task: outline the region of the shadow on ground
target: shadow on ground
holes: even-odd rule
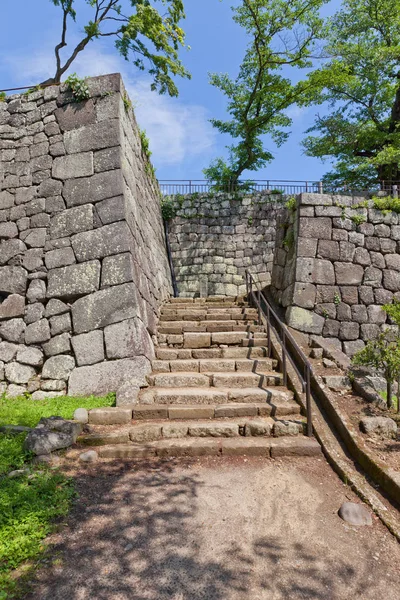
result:
[[[374,563],[372,559],[358,563],[357,568],[336,551],[333,557],[326,555],[320,546],[300,543],[296,535],[291,538],[283,529],[281,534],[265,535],[265,527],[260,526],[259,535],[254,535],[254,525],[248,540],[244,538],[241,528],[222,539],[216,522],[199,519],[198,498],[204,494],[204,473],[189,462],[180,461],[168,461],[99,465],[77,476],[77,486],[80,496],[66,527],[52,538],[49,555],[60,556],[59,562],[39,572],[32,591],[27,598],[31,600],[165,600],[302,599],[334,600],[343,598],[372,599],[380,598],[381,578],[373,576]],[[206,488],[220,505],[215,508],[222,515],[225,509],[223,500],[224,492],[215,481]],[[236,506],[239,520],[241,508]]]

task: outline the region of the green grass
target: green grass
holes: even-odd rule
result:
[[[14,398],[10,399],[0,398],[0,425],[8,424],[32,427],[36,426],[41,417],[58,416],[68,419],[72,419],[74,411],[78,408],[95,408],[115,405],[115,395],[110,393],[107,397],[100,398],[92,396],[84,398],[62,397],[51,398],[44,400],[33,400],[23,397]]]
[[[23,585],[30,572],[30,567],[21,572],[14,569],[35,564],[44,549],[43,540],[52,531],[55,521],[67,515],[75,494],[72,480],[57,470],[42,466],[33,467],[30,463],[31,456],[23,450],[24,435],[0,434],[0,600],[9,600],[23,597]],[[10,399],[0,398],[0,424],[35,426],[42,417],[57,415],[66,418],[71,418],[76,408],[92,408],[115,405],[115,396],[111,394],[104,398],[89,397],[84,398],[58,397],[37,402],[25,397]],[[29,472],[17,478],[7,478],[9,471],[29,466]]]
[[[397,411],[398,409],[398,400],[397,396],[393,395],[392,398],[393,406],[393,410]],[[379,392],[379,394],[387,403],[387,392],[385,391],[381,392]]]

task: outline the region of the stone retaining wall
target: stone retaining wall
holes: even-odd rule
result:
[[[374,208],[373,201],[363,198],[310,194],[302,194],[297,199],[297,209],[283,217],[277,240],[271,288],[277,301],[287,309],[287,321],[289,325],[301,331],[338,339],[338,346],[350,356],[364,346],[365,342],[376,337],[388,324],[386,313],[382,309],[382,305],[400,297],[400,216],[392,212],[385,213]]]
[[[217,193],[196,194],[181,196],[174,196],[172,199],[176,215],[169,223],[172,258],[180,296],[187,297],[214,295],[236,296],[244,294],[246,290],[244,276],[245,268],[249,268],[263,287],[270,284],[274,252],[277,217],[283,209],[286,198],[278,194],[274,195],[269,192],[263,192],[252,195]]]
[[[11,396],[30,391],[34,398],[65,393],[67,389],[71,395],[102,394],[122,388],[125,382],[138,385],[149,370],[154,353],[152,336],[155,332],[159,305],[172,291],[157,187],[150,175],[132,110],[124,106],[125,91],[120,76],[116,74],[87,80],[91,99],[77,103],[65,86],[56,86],[24,95],[10,96],[0,106],[0,363],[1,390]]]

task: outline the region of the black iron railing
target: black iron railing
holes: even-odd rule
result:
[[[381,181],[372,186],[368,189],[355,188],[351,186],[342,185],[338,187],[324,187],[323,182],[319,181],[261,180],[243,180],[238,183],[221,185],[209,180],[196,180],[160,180],[159,184],[162,195],[184,195],[197,193],[222,192],[232,193],[237,192],[266,192],[266,191],[284,194],[317,193],[321,194],[323,193],[339,195],[365,196],[382,192],[398,197],[400,190],[400,181]]]
[[[249,302],[254,305],[258,310],[258,323],[262,325],[265,320],[268,341],[267,346],[268,357],[272,358],[272,350],[271,333],[273,332],[282,350],[282,364],[283,384],[286,388],[288,381],[288,377],[287,366],[289,361],[301,383],[303,391],[306,397],[306,431],[308,438],[313,436],[311,405],[311,380],[312,366],[303,352],[285,325],[270,305],[264,294],[259,287],[250,271],[245,270],[247,295]]]
[[[304,181],[272,180],[242,181],[238,183],[220,185],[216,186],[215,182],[207,180],[160,180],[159,184],[162,194],[167,195],[172,195],[179,194],[183,195],[195,193],[206,193],[212,191],[232,192],[243,191],[273,191],[286,194],[297,194],[302,192],[323,193],[322,181]]]

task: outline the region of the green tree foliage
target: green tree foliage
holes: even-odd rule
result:
[[[249,41],[238,75],[234,80],[227,74],[210,74],[210,82],[227,97],[229,120],[212,119],[212,123],[221,133],[230,135],[237,142],[229,147],[229,161],[217,158],[203,172],[208,179],[217,182],[221,187],[237,185],[244,170],[259,170],[274,158],[272,152],[265,148],[262,136],[268,134],[278,147],[286,141],[291,120],[285,111],[304,95],[309,83],[302,82],[294,84],[282,74],[283,67],[303,68],[310,67],[312,54],[321,30],[322,22],[319,16],[319,9],[325,0],[242,0],[238,7],[234,8],[234,19],[247,33]]]
[[[178,91],[173,76],[190,77],[178,57],[178,51],[185,43],[184,33],[178,23],[185,17],[183,0],[131,0],[125,3],[131,5],[125,11],[120,4],[121,0],[50,0],[53,4],[61,9],[62,15],[61,39],[55,48],[56,66],[54,77],[43,83],[52,83],[59,82],[78,55],[90,42],[100,38],[110,37],[115,39],[115,45],[120,54],[127,60],[132,56],[133,64],[141,71],[147,70],[152,77],[152,89],[177,97]],[[67,31],[69,19],[77,20],[77,5],[89,4],[93,11],[93,16],[84,27],[84,36],[63,61],[60,53],[67,45]],[[156,4],[163,5],[164,10],[163,14],[156,8]]]
[[[387,331],[380,334],[376,340],[370,340],[363,349],[356,354],[353,358],[353,364],[356,365],[370,366],[382,372],[386,380],[387,386],[387,404],[388,408],[392,408],[393,404],[392,397],[392,391],[393,383],[400,378],[400,337],[393,335],[391,331]]]
[[[322,55],[325,59],[320,66],[309,75],[310,91],[306,104],[328,103],[328,111],[318,116],[304,143],[307,155],[335,160],[334,170],[325,176],[325,188],[344,188],[363,189],[379,186],[379,181],[400,181],[400,0],[344,0],[340,10],[325,22],[323,34],[325,41]]]

